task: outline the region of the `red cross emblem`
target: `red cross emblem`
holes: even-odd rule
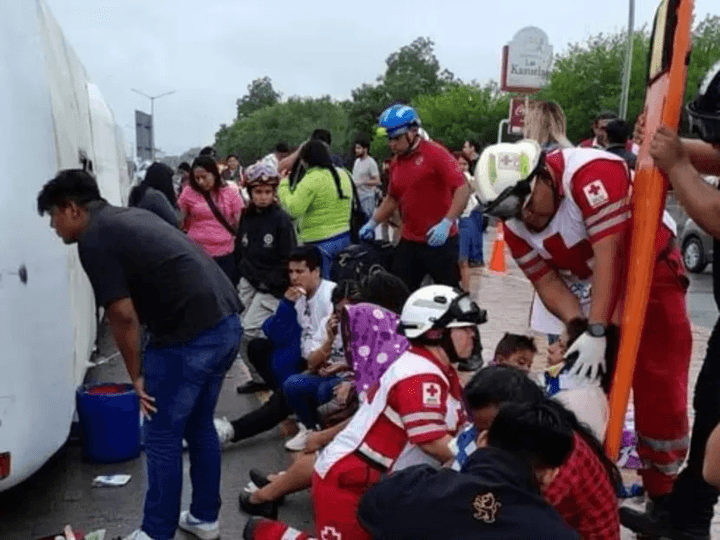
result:
[[[342,536],[334,527],[326,526],[321,532],[321,540],[342,540]]]
[[[600,189],[597,184],[592,184],[588,189],[589,193],[595,196],[599,194],[600,193]]]
[[[436,383],[428,382],[422,384],[423,405],[433,407],[439,407],[441,399],[441,391],[440,386]]]
[[[552,264],[558,269],[571,271],[574,275],[581,279],[586,279],[592,276],[592,271],[587,263],[593,256],[593,252],[591,244],[586,240],[581,241],[570,248],[568,248],[562,236],[558,232],[556,234],[544,240],[543,245],[552,257]]]

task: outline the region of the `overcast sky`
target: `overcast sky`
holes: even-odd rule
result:
[[[149,111],[150,101],[130,91],[132,87],[154,96],[174,89],[177,93],[155,101],[157,147],[168,153],[179,154],[192,147],[211,144],[220,124],[233,122],[236,99],[246,93],[247,84],[258,77],[269,76],[276,90],[285,97],[330,95],[338,99],[350,98],[351,90],[383,73],[386,56],[422,35],[434,39],[439,64],[464,80],[499,80],[501,47],[511,40],[516,31],[531,24],[545,30],[556,53],[565,50],[568,44],[584,40],[591,34],[620,31],[627,25],[627,0],[509,0],[437,0],[340,2],[323,0],[288,1],[208,0],[46,0],[75,50],[104,95],[130,143],[134,144],[134,109]],[[636,0],[636,28],[651,22],[658,0]],[[715,0],[696,0],[696,20],[704,19],[715,3],[714,13],[720,13]]]

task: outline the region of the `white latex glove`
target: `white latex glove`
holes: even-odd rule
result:
[[[565,362],[571,361],[568,359],[574,353],[578,353],[577,357],[573,364],[567,371],[570,375],[588,379],[592,381],[600,378],[606,371],[605,350],[606,352],[607,341],[605,337],[594,337],[585,332],[577,339],[567,351],[564,357]]]

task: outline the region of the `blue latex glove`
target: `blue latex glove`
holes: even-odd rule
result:
[[[371,218],[359,231],[359,236],[361,240],[370,241],[375,238],[375,228],[379,225],[375,220]]]
[[[453,222],[446,217],[439,223],[430,229],[429,230],[426,236],[428,246],[433,247],[438,247],[443,245],[447,242]]]

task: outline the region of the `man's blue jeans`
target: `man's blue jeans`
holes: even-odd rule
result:
[[[239,316],[235,314],[225,318],[216,326],[203,332],[188,343],[180,346],[160,347],[147,346],[144,359],[144,373],[146,390],[156,401],[157,412],[144,424],[148,485],[145,502],[142,530],[155,540],[168,540],[174,538],[179,518],[183,477],[182,464],[182,439],[188,442],[192,488],[191,514],[199,520],[213,522],[217,520],[220,503],[221,448],[213,422],[214,412],[226,373],[236,357],[242,337],[242,329]]]
[[[316,429],[319,423],[317,407],[330,401],[333,397],[333,389],[342,379],[336,376],[324,377],[309,373],[303,373],[288,377],[283,386],[283,390],[288,405],[297,415],[302,424],[309,429]]]

